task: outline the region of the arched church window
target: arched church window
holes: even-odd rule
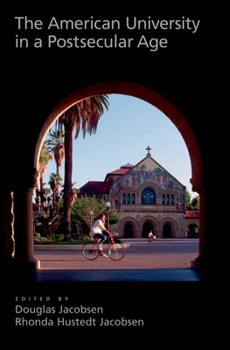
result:
[[[120,210],[120,202],[117,198],[115,201],[115,206],[116,210]]]
[[[172,193],[171,198],[171,205],[174,205],[174,195]]]
[[[163,193],[162,198],[162,205],[165,205],[165,195]]]
[[[126,204],[126,194],[123,193],[122,198],[122,204]]]
[[[156,195],[155,191],[151,188],[145,188],[142,192],[141,198],[142,202],[142,204],[156,204]]]
[[[128,192],[127,197],[127,204],[130,204],[130,194]]]
[[[135,204],[135,194],[132,194],[132,204]]]
[[[170,203],[169,198],[170,200],[169,195],[168,193],[166,196],[166,205],[169,205]]]

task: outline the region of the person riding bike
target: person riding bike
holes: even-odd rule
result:
[[[148,235],[148,238],[152,241],[154,241],[156,238],[155,234],[154,236],[151,230]]]
[[[97,238],[98,240],[99,247],[99,251],[100,255],[104,257],[108,257],[107,255],[103,253],[102,243],[105,241],[107,237],[102,233],[105,232],[109,235],[111,235],[111,233],[106,229],[105,224],[105,214],[101,213],[102,214],[99,214],[96,220],[92,225],[91,230],[91,235],[94,239]]]

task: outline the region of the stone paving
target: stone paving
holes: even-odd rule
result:
[[[154,250],[150,253],[142,254],[134,253],[130,254],[127,252],[124,258],[120,261],[114,261],[108,258],[99,257],[95,260],[89,261],[82,255],[80,251],[75,252],[72,250],[70,251],[62,252],[62,254],[55,254],[53,251],[52,255],[45,251],[35,251],[35,256],[40,262],[40,269],[127,269],[170,268],[191,268],[191,263],[197,256],[197,254],[187,253],[182,253],[178,254],[172,253],[168,253],[154,254]]]
[[[193,250],[193,254],[187,249],[181,249],[178,253],[169,248],[166,250],[151,244],[145,247],[145,252],[140,252],[127,246],[126,254],[122,260],[118,261],[114,261],[108,258],[99,257],[95,260],[89,261],[82,255],[80,247],[73,246],[58,248],[53,247],[51,252],[49,247],[35,247],[35,256],[38,260],[40,265],[39,270],[31,276],[32,280],[37,281],[196,281],[200,281],[201,277],[198,272],[191,268],[191,262],[196,258],[198,253]]]

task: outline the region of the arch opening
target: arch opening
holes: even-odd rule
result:
[[[195,137],[186,119],[175,106],[170,103],[170,102],[157,92],[138,84],[118,81],[99,83],[74,92],[74,93],[64,99],[51,113],[47,118],[41,130],[36,144],[36,148],[34,154],[34,167],[37,168],[39,159],[40,150],[43,142],[51,126],[63,112],[79,101],[88,97],[100,94],[121,94],[138,98],[149,103],[158,109],[168,117],[178,130],[184,140],[187,147],[191,163],[191,173],[192,175],[190,181],[196,187],[194,182],[200,182],[201,166],[201,160],[198,145]]]
[[[124,226],[124,230],[123,237],[126,238],[133,238],[133,231],[134,233],[133,225],[130,223],[126,223]]]
[[[200,155],[197,143],[194,135],[184,116],[180,113],[178,109],[162,96],[158,94],[158,93],[143,86],[131,83],[119,82],[112,82],[110,83],[102,83],[91,86],[75,92],[63,100],[51,113],[46,120],[41,130],[38,138],[34,155],[34,167],[37,168],[41,146],[51,126],[58,118],[62,113],[72,105],[85,98],[99,94],[121,94],[137,98],[149,103],[157,108],[167,116],[175,126],[184,140],[187,147],[191,163],[191,171],[192,175],[190,181],[193,182],[193,179],[200,181],[201,165]],[[165,224],[163,228],[163,238],[172,238],[173,236],[172,228],[170,224]],[[154,226],[149,222],[143,225],[142,229],[142,237],[146,237],[151,229],[154,233]],[[134,237],[134,228],[132,224],[125,224],[125,237]]]
[[[166,223],[165,225],[164,223],[163,230],[163,238],[172,238],[172,227],[170,223]]]
[[[147,238],[149,233],[150,233],[151,230],[154,235],[155,233],[154,227],[152,223],[153,222],[148,221],[144,223],[142,229],[142,236],[143,238]]]

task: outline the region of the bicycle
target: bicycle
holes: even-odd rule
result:
[[[157,241],[157,239],[155,235],[154,238],[149,237],[145,240],[149,243],[154,243],[152,242]]]
[[[126,253],[126,250],[123,244],[118,240],[116,242],[116,237],[118,236],[118,232],[108,236],[108,243],[105,243],[103,249],[103,253],[105,253],[106,252],[109,258],[115,261],[119,261],[119,260],[123,259]],[[92,242],[88,242],[84,245],[82,249],[82,253],[85,258],[89,260],[93,260],[97,259],[100,254],[101,256],[101,252],[99,250],[99,245],[98,247],[99,242],[98,238],[94,238]]]

